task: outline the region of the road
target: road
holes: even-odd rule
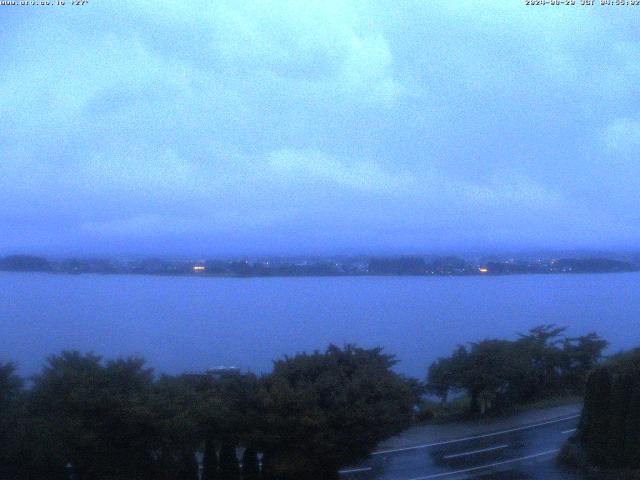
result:
[[[438,479],[447,480],[470,479],[503,479],[507,480],[526,479],[568,479],[572,480],[582,478],[559,470],[555,465],[555,458],[562,445],[575,430],[579,419],[579,415],[570,415],[533,424],[457,439],[398,448],[376,451],[362,464],[344,469],[340,472],[342,480],[423,480]]]

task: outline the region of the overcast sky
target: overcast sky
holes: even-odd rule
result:
[[[0,252],[212,255],[271,253],[432,252],[509,248],[637,248],[640,238],[640,7],[525,7],[523,1],[329,1],[93,0],[85,7],[0,7]]]

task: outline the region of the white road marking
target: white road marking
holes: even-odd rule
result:
[[[426,480],[462,474],[472,472],[489,468],[519,462],[533,459],[557,453],[560,449],[555,449],[514,459],[498,462],[491,464],[469,468],[450,472],[447,472],[420,477],[416,477],[409,480]]]
[[[498,432],[473,436],[457,439],[413,446],[393,449],[382,450],[371,453],[371,455],[378,455],[421,449],[467,441],[501,435],[518,431],[526,430],[548,425],[562,422],[580,417],[580,413],[572,416],[531,425],[505,430]]]
[[[341,474],[345,474],[361,472],[368,471],[372,470],[372,467],[365,467],[361,468],[358,468],[341,470],[337,473]]]
[[[560,432],[563,434],[567,434],[572,433],[578,430],[576,429],[578,428],[573,428],[575,429],[571,429]]]
[[[492,451],[508,448],[510,446],[506,444],[505,445],[501,445],[499,446],[481,449],[472,451],[454,454],[444,456],[443,458],[446,459],[450,459],[457,458],[470,455]]]

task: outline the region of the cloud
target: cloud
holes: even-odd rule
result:
[[[111,238],[119,238],[126,237],[130,238],[155,236],[178,235],[201,235],[207,232],[202,230],[202,224],[196,219],[192,219],[180,217],[164,216],[156,214],[143,215],[103,222],[88,222],[81,225],[82,233],[92,236],[97,236]]]
[[[597,232],[608,230],[610,238],[639,239],[640,166],[634,157],[640,140],[637,117],[640,95],[634,87],[640,63],[640,44],[633,19],[619,9],[528,9],[518,3],[438,2],[342,1],[127,1],[96,2],[83,9],[58,9],[55,15],[24,15],[24,9],[8,9],[0,36],[10,47],[0,59],[0,114],[7,124],[0,145],[0,253],[21,245],[79,245],[90,250],[100,237],[119,245],[164,235],[162,246],[174,251],[202,246],[285,250],[301,243],[329,251],[352,245],[390,247],[395,240],[406,249],[439,243],[462,247],[500,239],[507,243],[569,242],[582,237],[597,245],[609,241]],[[197,236],[203,243],[186,245]]]
[[[604,140],[608,148],[614,152],[627,152],[640,146],[640,121],[629,118],[620,118],[611,123],[605,130],[604,135]]]
[[[402,94],[402,88],[394,76],[392,54],[386,39],[373,24],[363,29],[362,18],[369,6],[365,3],[356,2],[349,5],[342,2],[313,0],[308,2],[282,1],[268,4],[256,1],[191,2],[179,5],[166,2],[130,2],[122,8],[145,27],[136,29],[139,35],[159,54],[173,58],[208,75],[219,73],[238,87],[258,82],[282,88],[297,89],[304,95],[333,96],[337,95],[359,102],[387,102]],[[168,46],[165,40],[167,28],[173,38]]]
[[[503,209],[508,208],[522,213],[534,211],[552,212],[561,211],[567,206],[566,201],[561,194],[531,180],[523,175],[507,173],[500,175],[495,175],[487,184],[472,184],[467,186],[466,191],[469,201],[479,206],[494,209]]]
[[[413,179],[408,173],[393,173],[386,171],[374,162],[368,161],[342,161],[331,157],[317,150],[304,150],[282,149],[269,154],[269,165],[273,173],[277,176],[284,177],[286,181],[308,183],[323,182],[331,186],[337,186],[360,191],[386,193],[400,193],[413,188]]]

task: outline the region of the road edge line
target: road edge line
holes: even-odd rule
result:
[[[376,451],[373,452],[369,455],[374,456],[405,451],[427,448],[473,440],[482,438],[486,438],[524,430],[531,429],[578,418],[582,415],[581,414],[578,414],[567,417],[540,423],[509,429],[497,432],[490,433],[455,439],[427,444]]]

